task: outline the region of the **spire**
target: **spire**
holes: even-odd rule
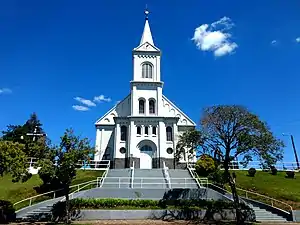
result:
[[[149,24],[148,20],[148,16],[150,12],[149,12],[146,7],[146,10],[144,11],[145,15],[145,23],[143,32],[142,37],[140,43],[140,45],[145,44],[143,43],[147,42],[154,46],[153,40]]]

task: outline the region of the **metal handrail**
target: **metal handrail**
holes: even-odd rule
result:
[[[165,161],[163,161],[163,173],[168,184],[168,188],[172,189],[171,188],[171,185],[170,178],[168,170],[168,168],[165,163]]]
[[[133,163],[131,164],[133,164],[131,168],[131,188],[133,188],[133,185],[134,181],[133,183],[134,179],[134,170],[135,164],[133,160]]]
[[[192,166],[191,165],[189,162],[187,165],[188,170],[191,175],[193,179],[195,179],[197,184],[199,188],[202,188],[202,186],[199,182],[197,175],[195,172],[195,168]],[[208,179],[206,178],[207,179],[207,183],[205,184],[208,184]]]
[[[277,208],[286,212],[286,211],[277,207],[274,207],[274,202],[276,202],[283,205],[287,206],[290,210],[291,211],[293,210],[292,206],[284,202],[273,198],[268,196],[264,195],[251,191],[246,190],[239,188],[236,187],[237,190],[245,192],[245,196],[248,200],[248,193],[261,197],[267,199],[271,201],[271,206],[275,208]]]
[[[136,183],[139,188],[143,188],[143,185],[147,185],[159,184],[164,185],[166,184],[165,179],[166,178],[158,177],[150,177],[146,178],[142,177],[137,177],[139,178],[135,178]],[[105,184],[116,184],[118,188],[121,188],[122,185],[130,185],[131,183],[131,177],[110,177],[106,178]],[[179,185],[184,185],[185,188],[189,188],[188,187],[187,185],[194,184],[195,179],[194,178],[171,178],[170,180],[170,184]],[[208,184],[208,179],[206,178],[196,178],[196,180],[200,181],[202,185],[203,184]],[[151,180],[162,181],[160,182],[147,182],[147,180]],[[181,183],[175,182],[171,182],[174,181],[178,181],[176,180],[185,181]],[[118,181],[110,181],[110,179],[116,180]],[[194,181],[192,182],[187,182],[189,181]]]
[[[240,191],[244,191],[246,193],[245,196],[246,199],[252,199],[248,197],[248,193],[262,197],[266,199],[271,200],[271,206],[275,208],[279,209],[287,213],[290,213],[280,208],[276,207],[274,207],[274,202],[277,202],[286,206],[290,209],[291,212],[293,210],[292,206],[286,203],[281,201],[268,196],[264,195],[251,191],[246,190],[239,188],[236,187],[236,189]],[[211,183],[208,184],[218,188],[219,189],[230,194],[231,196],[232,194],[231,192],[227,190],[217,186]]]
[[[24,199],[13,204],[14,207],[19,204],[21,203],[29,200],[29,205],[27,206],[31,206],[32,204],[32,200],[39,197],[51,194],[52,192],[53,194],[53,200],[56,196],[55,195],[56,192],[61,191],[64,189],[62,188],[60,189],[59,189],[51,191],[37,195]],[[73,185],[68,188],[71,188],[78,187],[79,190],[79,186],[82,185],[86,184],[92,181],[87,181],[89,182],[84,182],[79,184]],[[61,197],[63,197],[62,195]]]

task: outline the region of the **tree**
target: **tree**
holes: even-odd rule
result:
[[[241,106],[230,106],[224,105],[222,106],[216,106],[205,108],[201,121],[201,131],[203,135],[203,148],[211,151],[220,150],[219,154],[222,154],[224,171],[224,175],[231,188],[233,198],[236,211],[236,215],[237,223],[241,225],[242,221],[239,200],[234,182],[229,170],[230,161],[238,157],[242,157],[242,161],[245,165],[255,157],[258,157],[261,161],[270,165],[283,158],[283,149],[284,145],[282,141],[278,139],[276,139],[265,122],[261,121],[258,116],[250,112],[245,108]]]
[[[32,136],[25,135],[28,133],[32,133],[36,130],[37,133],[41,134],[45,134],[40,121],[38,118],[36,113],[32,113],[27,121],[22,125],[8,125],[6,131],[2,131],[3,137],[2,135],[2,140],[16,142],[21,143],[25,145],[24,151],[27,156],[27,157],[42,158],[47,151],[49,150],[50,140],[45,137],[46,136],[41,136],[35,137],[35,141],[33,143]]]
[[[24,182],[30,178],[31,174],[29,174],[28,169],[28,163],[26,155],[24,151],[25,146],[23,144],[11,142],[12,141],[0,141],[0,175],[3,176],[5,172],[6,173],[11,173],[13,180],[11,181],[16,182],[20,181]]]
[[[50,151],[45,159],[40,160],[38,164],[42,167],[39,171],[39,176],[43,181],[44,185],[55,185],[55,188],[63,188],[66,200],[66,216],[65,221],[68,222],[70,221],[69,210],[69,188],[72,181],[76,175],[76,170],[81,166],[77,163],[82,160],[89,160],[89,155],[92,151],[92,149],[87,138],[82,139],[78,136],[75,135],[72,129],[67,129],[61,139],[60,145]]]
[[[187,163],[196,156],[197,151],[201,145],[202,143],[202,138],[201,134],[198,130],[194,129],[191,129],[186,131],[179,136],[179,139],[177,144],[176,147],[175,157],[176,161],[179,161],[182,157],[185,159],[187,155]]]

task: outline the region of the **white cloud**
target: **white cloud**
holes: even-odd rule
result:
[[[196,45],[199,50],[205,51],[209,51],[213,52],[216,57],[223,56],[227,54],[233,53],[238,46],[235,42],[231,41],[231,35],[229,31],[234,25],[229,17],[224,17],[217,21],[216,21],[211,24],[203,24],[195,29],[194,35],[192,39]]]
[[[296,40],[296,42],[300,43],[300,37],[297,37]]]
[[[12,93],[12,90],[8,88],[0,88],[0,94],[8,94]]]
[[[279,42],[276,40],[272,40],[271,43],[273,45],[275,45]]]
[[[90,100],[79,97],[75,97],[74,99],[85,105],[90,106],[88,107],[96,106],[96,104]]]
[[[72,108],[77,111],[87,111],[90,109],[88,107],[84,106],[77,105],[73,105]]]
[[[100,96],[95,96],[93,100],[95,102],[100,102],[98,103],[105,102],[111,102],[111,98],[107,97],[106,97],[103,95],[98,95]]]

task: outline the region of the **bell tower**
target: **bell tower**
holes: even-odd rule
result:
[[[131,116],[158,116],[160,113],[159,107],[162,103],[162,92],[163,82],[161,82],[160,64],[161,58],[161,53],[160,49],[156,47],[153,40],[148,18],[149,16],[149,11],[145,9],[145,21],[144,28],[140,43],[137,47],[133,49],[132,53],[133,59],[133,79],[131,82]],[[153,106],[149,105],[149,100],[152,105],[154,100],[155,103],[155,108],[153,111]]]

